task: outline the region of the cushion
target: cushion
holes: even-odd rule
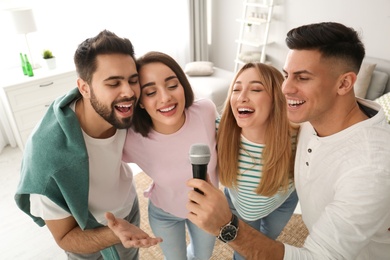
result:
[[[362,98],[365,98],[371,80],[372,74],[376,66],[376,64],[365,62],[363,62],[358,73],[354,88],[355,96]]]
[[[387,83],[389,79],[389,75],[386,73],[381,71],[375,70],[374,71],[372,75],[371,82],[366,95],[366,99],[373,100],[383,95],[385,91]]]
[[[239,54],[239,60],[243,61],[244,63],[255,62],[259,62],[261,58],[261,52],[255,51],[247,51]]]
[[[212,75],[214,71],[212,62],[204,61],[197,61],[195,62],[191,62],[186,64],[184,71],[187,75],[192,76],[207,76]]]
[[[374,100],[376,102],[380,104],[384,111],[387,120],[390,124],[390,92],[388,93],[387,93]]]

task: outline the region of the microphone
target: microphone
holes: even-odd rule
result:
[[[207,164],[209,163],[210,159],[210,150],[208,145],[199,143],[197,144],[193,144],[190,148],[189,156],[192,165],[193,177],[199,179],[206,180],[207,170]],[[203,192],[196,188],[194,190],[200,193],[203,194]]]

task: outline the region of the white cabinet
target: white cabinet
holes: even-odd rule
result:
[[[64,95],[70,90],[76,87],[77,74],[74,68],[63,70],[54,70],[52,71],[41,69],[34,70],[35,76],[30,78],[21,76],[14,77],[1,83],[0,94],[14,137],[20,149],[23,150],[28,137],[32,130],[43,116],[52,102],[58,97]]]

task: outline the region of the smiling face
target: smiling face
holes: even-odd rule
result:
[[[185,96],[183,87],[174,72],[167,66],[159,62],[154,62],[142,66],[139,71],[141,90],[140,104],[141,108],[145,109],[150,116],[152,120],[154,130],[160,133],[167,134],[171,134],[179,130],[185,122],[185,116],[184,112],[185,106]]]
[[[283,93],[285,94],[288,104],[288,116],[291,121],[298,123],[308,121],[314,125],[322,124],[334,115],[338,111],[332,110],[337,99],[338,84],[340,80],[340,74],[337,73],[338,67],[341,65],[329,59],[321,59],[321,55],[319,51],[313,50],[290,50],[287,57],[284,68],[285,80],[283,83]]]
[[[107,54],[97,56],[97,69],[93,75],[91,84],[84,83],[80,90],[84,96],[87,94],[91,105],[98,116],[91,116],[90,118],[95,121],[95,124],[109,124],[115,128],[122,129],[130,127],[133,113],[136,101],[140,94],[140,90],[137,72],[135,62],[131,56],[122,54]]]
[[[254,133],[259,132],[259,128],[265,131],[270,113],[272,108],[272,99],[268,92],[265,89],[263,81],[256,69],[252,67],[245,70],[238,76],[232,90],[230,101],[231,108],[234,116],[239,127],[242,127],[242,134],[248,138],[245,133]]]

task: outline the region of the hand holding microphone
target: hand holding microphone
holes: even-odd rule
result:
[[[199,143],[198,144],[194,144],[191,146],[189,154],[191,163],[192,164],[193,178],[202,179],[202,180],[206,180],[207,172],[207,166],[210,160],[210,150],[208,145]],[[196,191],[203,194],[199,189],[195,188],[195,192]]]

